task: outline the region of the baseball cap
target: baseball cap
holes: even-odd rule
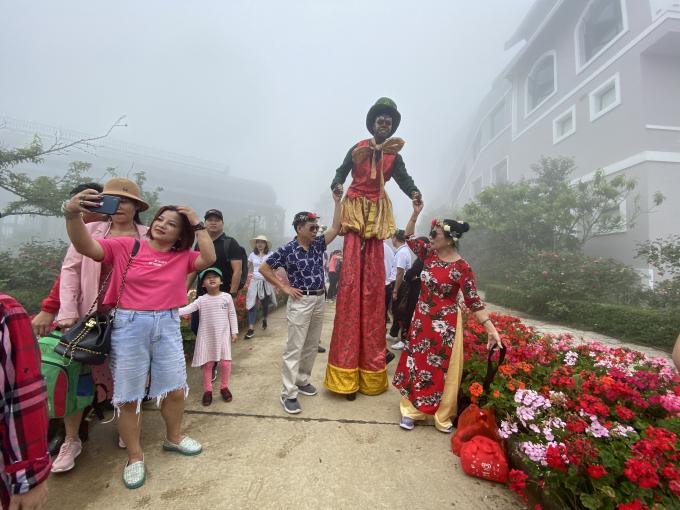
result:
[[[220,210],[216,209],[210,209],[206,211],[204,215],[204,219],[206,219],[210,216],[215,216],[219,218],[221,220],[223,220],[223,214]]]
[[[203,282],[202,281],[207,274],[209,273],[213,273],[217,274],[221,278],[223,278],[223,274],[221,270],[218,268],[214,267],[210,267],[200,272],[199,277],[199,281]]]

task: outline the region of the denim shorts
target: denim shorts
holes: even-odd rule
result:
[[[188,391],[187,377],[178,309],[158,311],[139,311],[124,309],[117,309],[113,325],[111,343],[110,364],[114,382],[113,405],[118,406],[125,403],[137,402],[138,413],[142,401],[147,394],[148,385],[148,398],[156,398],[158,405],[169,392],[180,389],[185,390],[185,398]]]

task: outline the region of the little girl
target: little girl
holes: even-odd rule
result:
[[[228,387],[228,381],[231,370],[231,342],[237,341],[238,329],[237,318],[233,298],[227,293],[221,292],[222,274],[220,269],[213,267],[203,270],[199,275],[199,280],[207,292],[188,305],[180,308],[179,315],[187,315],[199,310],[199,324],[192,366],[197,367],[202,365],[204,391],[202,402],[205,407],[212,403],[212,370],[215,362],[220,361],[221,388],[220,392],[224,401],[228,402],[232,401],[232,395]]]

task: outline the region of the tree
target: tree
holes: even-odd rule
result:
[[[116,168],[106,168],[102,177],[94,178],[88,175],[92,168],[91,163],[80,161],[72,161],[63,175],[51,177],[47,176],[39,176],[34,178],[23,172],[16,171],[15,167],[24,163],[37,164],[42,162],[45,156],[52,154],[63,154],[75,148],[87,149],[93,147],[93,142],[107,137],[114,128],[123,126],[121,117],[102,135],[78,140],[66,143],[56,139],[52,145],[45,149],[39,136],[35,136],[30,144],[24,147],[6,150],[0,148],[0,189],[4,189],[17,198],[8,203],[4,210],[0,211],[0,217],[17,215],[62,216],[61,205],[69,196],[69,191],[82,182],[101,181],[107,175],[111,177],[117,175]],[[140,186],[143,199],[149,203],[149,210],[141,214],[142,220],[150,220],[153,213],[159,206],[159,194],[163,188],[146,189],[145,184],[148,178],[143,170],[133,173],[132,179]]]

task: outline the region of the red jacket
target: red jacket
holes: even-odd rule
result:
[[[59,273],[48,295],[42,302],[41,309],[42,311],[56,315],[60,308],[60,281],[61,277]]]

